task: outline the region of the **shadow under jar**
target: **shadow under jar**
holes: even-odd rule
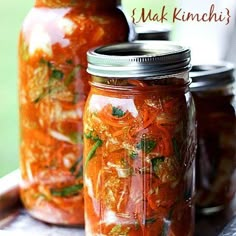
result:
[[[165,235],[185,236],[193,234],[193,227],[194,223],[192,199],[194,188],[194,161],[196,145],[195,122],[195,109],[188,86],[189,82],[188,76],[190,53],[188,49],[170,42],[157,41],[143,43],[139,42],[105,46],[88,51],[88,72],[93,75],[90,82],[91,90],[86,103],[84,115],[84,188],[86,232],[86,236],[101,235],[150,235],[154,236]]]
[[[228,205],[229,205],[235,194],[236,186],[236,147],[235,143],[236,139],[236,117],[235,80],[233,75],[234,67],[229,63],[223,62],[218,64],[200,65],[193,66],[189,76],[193,79],[190,87],[195,101],[198,127],[198,145],[196,163],[196,184],[197,194],[196,203],[198,212],[205,214],[209,214],[217,212],[224,209]]]
[[[19,37],[19,99],[20,131],[20,161],[22,180],[20,185],[22,202],[30,214],[38,219],[51,223],[67,225],[79,225],[84,223],[83,192],[83,174],[82,161],[83,147],[82,120],[85,101],[90,87],[88,83],[90,75],[86,72],[87,62],[86,53],[89,48],[104,44],[128,41],[128,26],[125,16],[116,6],[116,0],[106,0],[102,1],[96,0],[35,0],[35,4],[24,20]]]

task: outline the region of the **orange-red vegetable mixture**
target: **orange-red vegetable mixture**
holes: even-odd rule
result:
[[[84,123],[84,182],[86,229],[86,235],[104,235],[115,236],[119,235],[132,236],[142,235],[159,236],[163,235],[176,236],[193,235],[193,207],[192,203],[193,183],[193,165],[192,161],[194,156],[196,143],[194,117],[194,111],[191,98],[185,86],[159,85],[134,79],[127,80],[127,89],[122,85],[118,89],[110,88],[110,84],[116,85],[121,82],[115,79],[110,79],[109,85],[102,86],[92,82],[92,88],[85,108]]]
[[[102,3],[98,1],[86,1],[50,0],[46,1],[36,0],[35,6],[28,14],[23,24],[19,39],[19,94],[20,116],[20,148],[22,180],[21,187],[21,197],[25,206],[31,214],[37,218],[51,223],[77,225],[84,223],[83,200],[82,159],[83,149],[82,120],[84,104],[89,90],[88,80],[89,76],[85,70],[87,65],[86,52],[90,48],[98,45],[125,41],[128,37],[128,26],[123,14],[115,6],[115,1],[106,1]]]
[[[235,97],[231,90],[232,85],[220,90],[200,92],[193,92],[196,106],[198,125],[198,137],[197,166],[197,175],[196,184],[197,192],[196,205],[199,210],[205,212],[212,212],[224,209],[234,197],[236,192],[236,187],[234,182],[236,170],[236,149],[235,145],[236,135],[236,112]],[[210,211],[206,210],[208,209],[213,209]]]

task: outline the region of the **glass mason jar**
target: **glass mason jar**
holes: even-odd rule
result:
[[[235,143],[236,137],[236,108],[234,76],[233,75],[234,68],[232,64],[223,61],[223,63],[207,65],[194,65],[190,73],[192,80],[190,87],[195,101],[198,126],[198,146],[196,168],[197,208],[200,212],[208,214],[222,210],[230,201],[234,196],[236,189],[235,180],[236,182],[236,147]]]
[[[86,53],[89,48],[103,44],[127,41],[128,37],[128,25],[122,12],[116,8],[116,0],[106,0],[102,2],[98,0],[36,0],[34,8],[29,13],[23,23],[19,38],[19,95],[20,117],[20,163],[22,176],[21,191],[21,197],[24,204],[31,215],[39,219],[50,223],[76,225],[84,223],[82,164],[83,143],[82,139],[82,119],[85,100],[88,94],[89,88],[88,80],[90,75],[86,71],[87,62]]]
[[[137,24],[134,26],[136,34],[136,39],[139,40],[170,40],[170,36],[172,28],[171,25],[161,23],[159,24],[155,22],[156,23],[147,23]]]
[[[88,51],[88,72],[92,75],[91,82],[91,90],[85,106],[84,117],[84,187],[86,236],[103,235],[150,235],[154,236],[165,235],[185,236],[193,234],[193,212],[192,197],[194,189],[194,160],[196,145],[194,104],[188,86],[189,82],[188,75],[190,56],[190,51],[184,47],[163,41],[146,41],[145,43],[139,42],[110,45]]]

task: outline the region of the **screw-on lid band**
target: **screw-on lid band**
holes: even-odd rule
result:
[[[192,82],[190,86],[191,91],[200,91],[212,89],[220,87],[229,85],[235,81],[235,79],[233,75],[234,70],[234,66],[232,63],[226,62],[218,62],[220,63],[210,64],[193,65],[191,70],[190,72],[190,76],[192,80]]]
[[[190,51],[188,48],[169,41],[162,41],[152,40],[150,41],[136,41],[129,43],[114,44],[112,45],[104,46],[89,50],[87,54],[88,62],[88,68],[87,70],[90,74],[103,77],[109,77],[124,78],[137,77],[159,76],[175,74],[190,70]]]

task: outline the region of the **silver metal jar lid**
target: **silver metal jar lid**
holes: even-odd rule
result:
[[[234,71],[234,66],[232,63],[226,62],[218,62],[220,63],[211,64],[193,65],[191,70],[190,73],[190,77],[192,80],[192,84],[191,82],[190,87],[191,91],[202,91],[216,88],[226,86],[234,82],[235,80],[233,73]]]
[[[98,76],[105,77],[127,78],[134,77],[145,77],[141,79],[149,79],[146,77],[155,76],[160,76],[181,73],[190,69],[190,51],[188,48],[169,41],[164,41],[152,40],[150,41],[137,41],[126,43],[116,44],[104,46],[89,50],[87,53],[88,65],[88,73]]]

